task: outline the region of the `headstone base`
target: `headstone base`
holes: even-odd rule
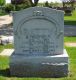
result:
[[[68,75],[68,55],[65,49],[64,48],[64,53],[60,55],[48,56],[34,56],[30,57],[32,56],[26,57],[23,55],[16,55],[14,54],[11,56],[10,69],[11,76],[26,77],[64,77]]]

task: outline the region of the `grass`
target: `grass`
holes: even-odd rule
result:
[[[64,42],[76,42],[76,37],[64,37]]]
[[[8,15],[6,13],[0,13],[0,16]]]
[[[9,57],[1,57],[0,55],[0,80],[76,80],[76,47],[65,47],[68,53],[69,57],[69,63],[70,61],[69,66],[69,73],[68,77],[56,78],[40,78],[34,77],[30,78],[32,77],[26,78],[28,77],[24,78],[12,77],[10,76],[8,68],[9,68]],[[65,37],[64,40],[66,42],[71,42],[71,41],[75,42],[76,41],[76,37]],[[3,48],[8,48],[6,47],[11,48],[14,46],[10,45],[11,46],[7,45]]]
[[[0,16],[3,16],[7,14],[5,11],[0,10]]]
[[[6,47],[6,49],[10,49],[14,47],[13,46],[12,44],[7,44],[9,45],[0,45],[0,52],[4,50]]]
[[[76,11],[73,11],[72,16],[64,16],[64,24],[67,25],[76,25]]]

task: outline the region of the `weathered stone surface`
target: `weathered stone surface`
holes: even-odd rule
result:
[[[25,10],[24,10],[14,13],[14,39],[15,51],[13,55],[11,56],[10,67],[10,71],[11,75],[16,76],[23,76],[32,77],[30,76],[39,77],[58,77],[67,76],[68,72],[68,56],[66,51],[64,50],[63,49],[63,42],[64,30],[63,13],[62,11],[58,11],[53,9],[41,7],[31,7],[33,8],[29,8]]]
[[[63,19],[64,21],[63,16],[63,12],[61,11],[59,11],[48,8],[34,7],[36,8],[31,8],[15,13],[14,14],[14,29],[15,45],[15,53],[18,54],[34,55],[44,55],[44,56],[48,55],[63,54],[63,42],[64,30]]]
[[[35,56],[37,57],[31,56],[33,57],[29,56],[25,57],[25,55],[19,56],[21,55],[13,55],[11,58],[12,60],[10,64],[11,69],[10,67],[11,75],[16,76],[24,77],[22,76],[29,77],[61,77],[69,75],[68,74],[68,56],[66,50],[64,50],[64,54],[60,55],[50,56],[43,56],[39,57],[41,56]]]

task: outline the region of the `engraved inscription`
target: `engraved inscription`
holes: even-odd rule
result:
[[[35,53],[36,55],[36,53],[40,54],[44,53],[43,54],[47,53],[52,54],[54,54],[55,50],[55,45],[52,38],[51,37],[50,32],[51,34],[51,30],[43,28],[44,29],[35,28],[30,30],[28,29],[24,29],[23,32],[24,35],[23,36],[25,35],[26,36],[22,39],[24,39],[23,42],[22,47],[21,45],[22,52],[26,52],[27,54],[27,52],[32,54]]]
[[[64,33],[63,28],[64,27],[63,24],[63,18],[61,22],[60,19],[61,21],[61,19],[63,16],[62,12],[58,11],[60,12],[50,9],[52,10],[45,8],[41,8],[35,7],[37,8],[32,8],[32,10],[31,9],[25,10],[21,12],[14,14],[14,22],[15,22],[13,26],[14,26],[14,41],[15,49],[15,53],[20,54],[24,54],[24,55],[28,54],[30,57],[32,54],[45,56],[47,55],[48,57],[50,53],[50,55],[53,54],[51,55],[59,54],[63,53],[63,37]],[[50,11],[49,12],[49,13],[46,12]],[[61,17],[59,16],[60,14],[61,16]],[[28,12],[30,12],[31,10],[31,13]],[[22,15],[19,14],[24,14]],[[60,24],[59,22],[60,21]]]

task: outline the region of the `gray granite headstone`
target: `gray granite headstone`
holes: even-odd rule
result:
[[[68,72],[68,57],[67,53],[64,49],[63,41],[64,33],[64,16],[62,11],[58,11],[53,9],[41,7],[34,7],[30,8],[17,12],[13,14],[13,18],[14,24],[13,23],[14,29],[14,43],[15,51],[11,57],[10,65],[10,69],[11,75],[16,76],[31,76],[51,77],[56,77],[67,76]]]

